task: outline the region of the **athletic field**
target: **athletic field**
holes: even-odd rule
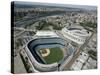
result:
[[[40,50],[44,50],[46,51],[42,51],[42,53],[41,52],[39,52],[41,56],[43,55],[41,54],[44,53],[45,54],[46,53],[48,55],[44,57],[42,57],[44,59],[47,64],[51,64],[57,62],[59,62],[63,57],[63,52],[59,47],[55,47],[53,48],[46,49],[42,49]],[[46,52],[47,49],[48,50],[50,51],[48,51]],[[50,53],[47,53],[48,52]]]

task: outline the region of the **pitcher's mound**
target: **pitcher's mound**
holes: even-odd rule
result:
[[[42,57],[46,57],[50,54],[50,50],[48,49],[43,49],[45,50],[40,50]]]

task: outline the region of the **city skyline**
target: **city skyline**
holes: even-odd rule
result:
[[[80,8],[88,10],[97,10],[97,6],[89,5],[81,5],[69,4],[62,4],[50,3],[43,3],[39,2],[41,3],[37,2],[26,2],[16,1],[13,3],[18,4],[24,5],[22,4],[27,5],[35,5],[48,6],[60,7],[64,7],[75,8]]]

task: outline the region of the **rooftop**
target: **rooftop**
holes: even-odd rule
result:
[[[81,70],[83,65],[83,63],[85,63],[89,56],[87,56],[89,55],[83,52],[81,53],[80,54],[80,55],[74,63],[71,68],[73,70]]]
[[[55,32],[51,31],[39,31],[35,34],[38,36],[42,36],[55,37],[59,37]]]

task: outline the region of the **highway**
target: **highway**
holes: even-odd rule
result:
[[[29,29],[27,29],[19,27],[14,27],[14,29],[18,30],[27,31],[31,31],[35,32],[35,30]]]
[[[36,31],[31,29],[27,29],[18,27],[14,27],[14,30],[20,30],[21,32],[17,34],[14,35],[14,38],[18,38],[23,37],[21,35],[25,32],[31,32],[36,33]]]

